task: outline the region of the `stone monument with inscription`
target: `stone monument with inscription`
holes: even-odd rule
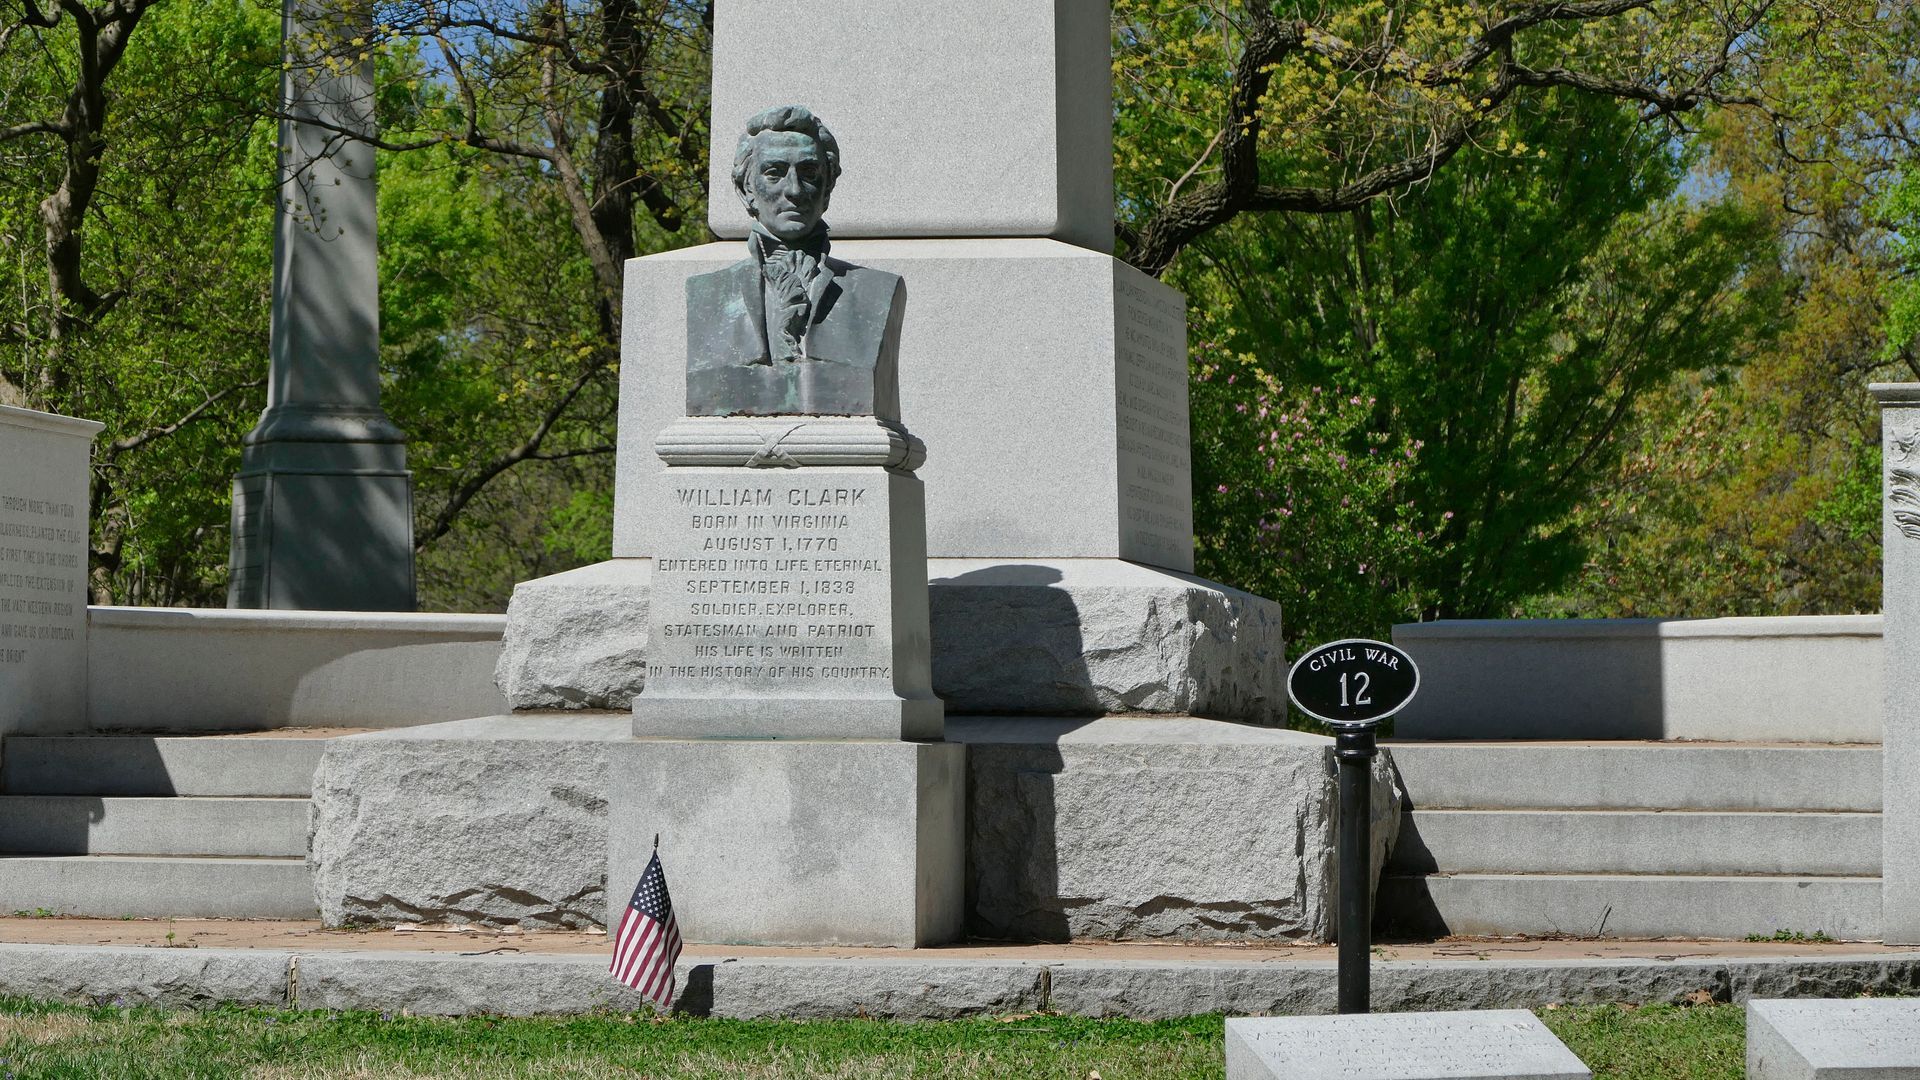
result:
[[[0,545],[0,736],[76,731],[86,728],[88,562],[90,446],[103,426],[96,422],[0,405]]]
[[[1283,728],[1286,673],[1279,604],[1194,576],[1184,299],[1113,255],[1111,16],[1107,0],[981,0],[960,6],[876,0],[731,0],[715,9],[712,158],[712,225],[728,241],[647,256],[626,264],[613,560],[516,587],[497,676],[513,714],[412,730],[408,743],[435,776],[491,778],[428,791],[395,767],[388,745],[355,737],[332,742],[315,792],[315,820],[354,824],[312,850],[326,919],[501,921],[562,926],[599,918],[636,880],[657,832],[688,941],[921,944],[967,932],[1012,940],[1328,940],[1333,928],[1332,740]],[[1401,819],[1384,759],[1374,781],[1376,867]],[[411,844],[419,820],[480,822],[506,804],[524,828],[441,830],[434,845]],[[591,871],[546,849],[606,849]]]
[[[1286,709],[1279,605],[1194,576],[1184,297],[1114,256],[1110,16],[1108,0],[990,0],[964,5],[902,5],[886,0],[737,0],[715,9],[712,191],[730,187],[738,122],[773,100],[801,101],[832,119],[836,133],[881,167],[851,173],[836,192],[834,256],[908,282],[911,315],[899,333],[899,406],[935,453],[919,472],[927,491],[933,685],[954,715],[1153,713],[1276,722]],[[686,282],[740,294],[737,241],[651,255],[628,264],[612,562],[520,585],[514,595],[499,682],[515,708],[625,708],[644,680],[644,609],[657,554],[667,539],[673,466],[653,449],[660,432],[680,423],[687,395],[713,376],[679,362],[689,333]],[[709,225],[732,241],[762,235],[742,202],[713,198]],[[744,314],[718,329],[727,348],[771,351]]]
[[[683,932],[691,940],[794,944],[924,945],[956,937],[962,928],[965,747],[943,742],[944,708],[931,689],[923,488],[914,474],[926,453],[899,421],[896,355],[906,296],[900,277],[833,258],[822,218],[841,170],[839,144],[825,124],[802,106],[779,106],[754,115],[735,152],[731,180],[755,221],[746,260],[688,281],[685,416],[657,434],[653,448],[667,470],[652,579],[646,683],[632,704],[634,742],[610,753],[610,881],[636,880],[656,834],[673,878]]]
[[[1920,774],[1920,383],[1871,384],[1881,409],[1883,465],[1883,596],[1882,823],[1881,827],[1882,937],[1887,944],[1920,944],[1920,787],[1912,779]]]

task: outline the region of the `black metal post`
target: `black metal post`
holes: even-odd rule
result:
[[[1370,850],[1371,766],[1377,752],[1375,724],[1340,725],[1335,738],[1338,767],[1339,822],[1337,843],[1338,871],[1338,1010],[1341,1014],[1370,1012],[1369,957],[1371,943]]]

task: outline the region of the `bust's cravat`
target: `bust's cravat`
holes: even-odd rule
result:
[[[834,276],[827,263],[828,237],[824,222],[799,244],[786,244],[756,223],[749,241],[750,251],[761,272],[768,354],[772,363],[790,362],[806,358],[806,335],[817,308],[817,303]]]

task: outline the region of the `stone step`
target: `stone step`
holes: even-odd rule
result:
[[[1403,872],[1637,873],[1656,874],[1770,874],[1820,876],[1875,876],[1881,872],[1880,814],[1854,812],[1509,810],[1423,810],[1406,814],[1389,866]]]
[[[1779,932],[1822,933],[1839,940],[1877,940],[1880,936],[1881,882],[1878,877],[1852,877],[1554,874],[1388,874],[1380,880],[1376,924],[1382,934],[1414,936],[1449,934],[1474,936],[1515,934],[1637,938],[1678,937],[1736,939]]]
[[[0,796],[0,854],[101,854],[305,857],[309,800],[292,798],[34,796]]]
[[[94,855],[0,856],[0,912],[22,912],[109,918],[120,916],[313,919],[319,914],[305,859]]]
[[[312,775],[329,736],[276,735],[270,736],[197,736],[105,735],[12,737],[0,744],[0,793],[19,795],[309,797]]]
[[[1387,745],[1412,805],[1418,809],[1461,808],[1775,810],[1820,810],[1876,812],[1881,808],[1881,748],[1814,744],[1717,744],[1638,742],[1547,743],[1535,742],[1392,742]]]

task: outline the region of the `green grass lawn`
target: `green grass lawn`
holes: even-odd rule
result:
[[[1037,1016],[939,1023],[856,1021],[786,1023],[610,1016],[538,1020],[384,1017],[376,1014],[224,1009],[203,1012],[51,1005],[0,997],[0,1080],[172,1078],[556,1078],[646,1077],[667,1080],[857,1080],[910,1077],[1099,1080],[1216,1080],[1223,1074],[1222,1019],[1216,1016],[1158,1023]],[[1604,1080],[1739,1080],[1743,1070],[1743,1017],[1736,1005],[1628,1008],[1609,1006],[1544,1010],[1541,1016]]]

